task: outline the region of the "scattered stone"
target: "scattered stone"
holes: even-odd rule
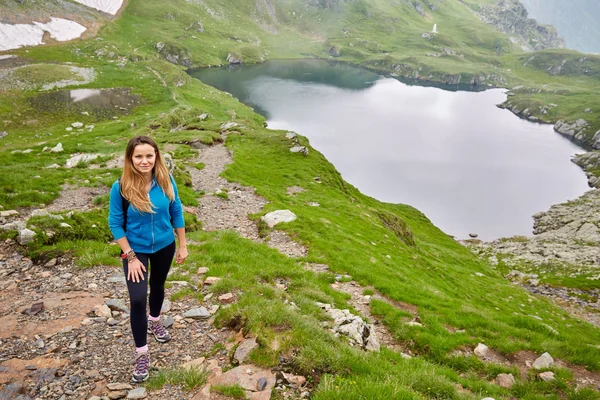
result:
[[[63,143],[58,143],[54,148],[50,149],[50,152],[56,153],[64,151],[62,144]]]
[[[205,267],[199,267],[197,271],[197,274],[200,275],[204,275],[208,273],[209,272],[209,268]]]
[[[271,212],[261,217],[261,220],[266,223],[269,228],[273,228],[276,224],[283,223],[291,222],[297,219],[296,215],[292,212],[288,210],[276,210],[278,211]]]
[[[238,127],[238,123],[234,122],[229,122],[225,123],[220,126],[220,130],[222,131],[226,131],[236,127]]]
[[[182,365],[182,368],[187,369],[192,369],[194,368],[201,369],[205,360],[205,357],[200,357],[200,358],[193,360],[187,362]]]
[[[298,135],[296,134],[298,133],[292,132],[287,132],[286,135],[285,135],[287,139],[296,139]]]
[[[258,380],[257,385],[257,389],[258,391],[262,391],[266,388],[267,384],[267,381],[265,377],[262,377]]]
[[[75,122],[71,124],[72,127],[78,129],[78,128],[82,128],[84,125],[83,123],[79,122]]]
[[[169,312],[171,310],[172,304],[170,300],[166,299],[164,299],[161,309],[161,314]]]
[[[32,242],[33,242],[34,238],[35,238],[36,234],[35,232],[29,229],[24,229],[20,231],[17,239],[18,243],[22,245],[26,245]]]
[[[379,351],[380,345],[375,333],[375,329],[373,325],[367,324],[363,321],[361,317],[354,315],[348,310],[340,310],[333,307],[331,305],[317,302],[316,304],[328,314],[334,321],[333,332],[338,335],[342,335],[348,337],[350,344],[369,351]]]
[[[111,310],[108,306],[104,304],[105,305],[98,305],[94,306],[94,314],[98,317],[111,318],[112,316]]]
[[[127,396],[127,392],[123,391],[116,391],[115,392],[111,392],[108,396],[109,400],[116,400],[124,398]]]
[[[173,317],[169,316],[165,316],[167,317],[162,318],[163,325],[165,328],[169,328],[170,327],[174,324],[174,320]]]
[[[540,373],[538,376],[540,379],[546,382],[553,381],[555,380],[554,373],[555,372],[547,371],[546,372]]]
[[[7,210],[5,211],[0,211],[0,217],[7,218],[7,217],[18,216],[19,214],[19,212],[15,210]]]
[[[486,357],[488,353],[489,348],[485,344],[479,343],[475,349],[474,348],[474,353],[478,356],[482,357]]]
[[[146,388],[142,387],[140,387],[130,391],[127,395],[127,399],[143,399],[147,397]]]
[[[57,259],[55,258],[53,258],[46,263],[45,263],[44,267],[49,268],[55,267],[57,264]]]
[[[255,337],[250,339],[245,339],[237,348],[234,354],[234,358],[238,364],[242,364],[246,359],[251,352],[253,350],[258,347],[258,342],[257,344]]]
[[[40,312],[44,310],[44,303],[42,302],[32,304],[29,308],[22,311],[23,314],[31,316],[37,315]]]
[[[540,357],[535,360],[533,364],[533,368],[538,369],[548,368],[554,364],[554,360],[553,359],[549,353],[545,352]]]
[[[415,321],[411,321],[406,324],[409,326],[416,327],[420,327],[424,326],[420,323]]]
[[[216,277],[207,277],[204,282],[204,285],[213,285],[218,283],[221,279],[222,278]]]
[[[508,388],[508,389],[512,388],[516,381],[513,375],[511,374],[499,374],[496,379],[496,384],[504,388]]]
[[[204,121],[208,119],[209,118],[209,114],[208,113],[204,113],[202,114],[198,117],[200,121]]]
[[[291,148],[290,147],[290,152],[295,153],[302,153],[300,154],[308,155],[309,151],[307,150],[309,149],[304,146],[295,146]]]
[[[119,299],[110,299],[105,301],[105,305],[112,311],[116,311],[125,313],[129,313],[129,310],[127,306],[123,300]]]
[[[184,318],[201,319],[205,319],[210,317],[210,313],[208,311],[205,307],[197,307],[199,308],[194,308],[189,310],[184,313]]]
[[[231,293],[227,293],[218,297],[218,300],[223,303],[230,304],[228,303],[233,303],[235,300],[235,296]]]
[[[76,154],[70,158],[66,161],[65,168],[72,168],[76,167],[79,163],[83,162],[84,163],[97,159],[101,155],[99,154]]]
[[[8,135],[9,134],[5,131],[1,131],[3,132],[0,132],[0,139],[2,139]]]

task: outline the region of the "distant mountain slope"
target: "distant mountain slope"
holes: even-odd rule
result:
[[[584,52],[600,53],[600,1],[596,0],[520,0],[526,7],[532,17],[543,23],[553,24],[557,29],[560,35],[566,39],[567,47]]]

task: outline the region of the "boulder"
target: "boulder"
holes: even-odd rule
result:
[[[297,219],[296,215],[292,212],[288,210],[276,210],[278,211],[271,212],[261,217],[261,220],[266,223],[269,228],[273,228],[276,224],[283,223],[291,222]]]
[[[549,353],[545,352],[539,357],[535,360],[533,364],[533,368],[538,369],[548,368],[554,364],[554,360],[553,359]]]
[[[237,348],[234,354],[234,358],[238,364],[242,364],[253,350],[258,347],[258,342],[257,344],[255,337],[250,339],[245,339]]]
[[[76,154],[67,160],[65,166],[67,168],[73,168],[75,167],[81,162],[85,163],[93,160],[99,157],[101,155],[99,154]]]

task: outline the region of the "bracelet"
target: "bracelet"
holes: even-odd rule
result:
[[[136,258],[137,260],[137,256],[133,250],[132,250],[127,253],[126,254],[127,259],[129,263],[133,262]]]

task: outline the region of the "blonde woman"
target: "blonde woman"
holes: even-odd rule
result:
[[[185,235],[183,211],[175,182],[168,171],[155,141],[147,136],[138,136],[131,139],[126,148],[122,178],[113,184],[110,195],[109,216],[108,220],[110,229],[122,251],[121,255],[130,299],[130,321],[136,348],[136,361],[132,379],[133,383],[144,382],[148,377],[150,360],[147,342],[147,333],[151,333],[159,343],[170,341],[170,336],[159,319],[164,297],[164,286],[175,252],[177,264],[183,263],[188,255]],[[150,292],[149,301],[150,315],[146,317],[148,279],[150,284]],[[180,244],[176,252],[175,237],[173,229]],[[151,269],[150,279],[147,278],[149,265]]]

